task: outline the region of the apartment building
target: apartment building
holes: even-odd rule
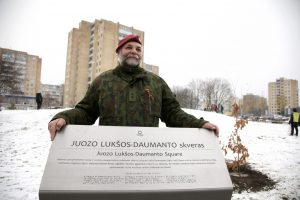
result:
[[[277,79],[275,80],[277,81],[268,83],[268,95],[269,113],[272,115],[285,115],[289,114],[290,110],[293,108],[297,108],[299,105],[299,97],[298,82],[297,80],[287,79],[282,77],[282,78]]]
[[[144,63],[143,66],[144,69],[148,71],[152,72],[157,75],[159,74],[159,67],[154,65]]]
[[[144,32],[128,26],[101,19],[93,22],[81,21],[78,28],[74,28],[69,32],[68,41],[67,55],[65,79],[64,98],[63,106],[73,106],[80,101],[83,97],[92,81],[100,74],[117,66],[117,57],[115,50],[119,41],[129,34],[134,34],[139,35],[143,44],[144,44]],[[153,69],[153,71],[158,73],[158,67],[153,65],[145,65],[143,61],[142,67],[148,66],[148,70]]]
[[[43,99],[43,105],[42,103],[43,108],[55,108],[62,107],[63,103],[63,92],[64,86],[62,85],[56,85],[46,84],[42,84],[41,87],[42,88],[41,91]]]
[[[1,87],[1,96],[2,106],[7,107],[4,105],[10,104],[14,104],[18,107],[15,108],[21,109],[30,107],[34,106],[36,93],[40,92],[41,82],[41,71],[42,59],[35,55],[31,55],[26,52],[15,50],[3,48],[0,47],[0,57],[1,67],[0,80],[4,83]]]
[[[265,115],[268,108],[267,103],[267,99],[263,97],[257,95],[251,94],[245,94],[247,95],[243,95],[243,99],[241,108],[242,110],[242,114],[245,115],[253,115],[258,116]]]

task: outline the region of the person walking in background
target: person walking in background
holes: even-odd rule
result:
[[[223,114],[224,108],[221,104],[220,107],[220,113]]]
[[[40,109],[42,105],[43,99],[42,94],[40,93],[36,93],[36,97],[37,109]]]
[[[72,109],[58,113],[48,124],[48,129],[50,133],[51,140],[53,140],[57,131],[61,130],[66,124],[93,125],[99,116],[99,125],[116,126],[130,126],[153,127],[158,127],[159,123],[159,119],[169,127],[204,128],[213,131],[215,135],[219,136],[219,130],[217,126],[203,119],[199,119],[183,111],[171,90],[162,78],[152,73],[147,71],[140,67],[142,58],[142,44],[138,35],[128,35],[119,42],[116,51],[118,58],[118,66],[111,70],[105,72],[96,77],[86,93],[84,98]]]
[[[299,113],[296,108],[294,108],[290,118],[289,123],[291,126],[291,134],[289,135],[293,135],[294,133],[294,128],[296,132],[296,136],[298,136],[298,126],[300,122]]]

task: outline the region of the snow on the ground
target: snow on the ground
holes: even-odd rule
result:
[[[38,191],[51,144],[49,134],[47,129],[47,125],[52,116],[62,110],[29,110],[25,111],[15,110],[13,111],[5,110],[0,112],[0,200],[10,200],[14,199],[21,200],[34,200],[38,199]],[[253,193],[254,192],[244,192],[240,194],[234,193],[232,197],[233,200],[258,200],[265,199],[272,200],[283,199],[300,200],[300,136],[289,136],[289,125],[285,124],[276,124],[256,122],[250,122],[241,132],[242,141],[248,149],[250,156],[248,160],[251,166],[267,175],[272,179],[277,182],[275,189],[269,191]],[[191,110],[186,109],[187,112],[199,117],[204,117],[205,119],[218,125],[221,131],[219,139],[223,145],[227,144],[229,136],[233,130],[234,118],[219,114],[210,112]],[[164,124],[159,125],[164,127]]]

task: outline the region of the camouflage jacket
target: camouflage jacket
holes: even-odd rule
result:
[[[99,116],[99,125],[122,126],[133,126],[156,127],[159,125],[159,118],[169,127],[185,127],[198,128],[207,122],[202,119],[198,119],[192,115],[188,114],[181,109],[178,102],[168,86],[163,79],[158,76],[139,67],[129,70],[125,67],[117,66],[115,69],[102,73],[93,81],[84,98],[72,109],[58,113],[52,120],[59,118],[64,118],[67,124],[81,124],[83,125],[94,124]]]

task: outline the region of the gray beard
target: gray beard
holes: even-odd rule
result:
[[[133,64],[128,62],[127,59],[121,58],[119,56],[118,60],[121,66],[131,67],[135,67],[139,66],[140,63],[137,61],[137,64]]]

